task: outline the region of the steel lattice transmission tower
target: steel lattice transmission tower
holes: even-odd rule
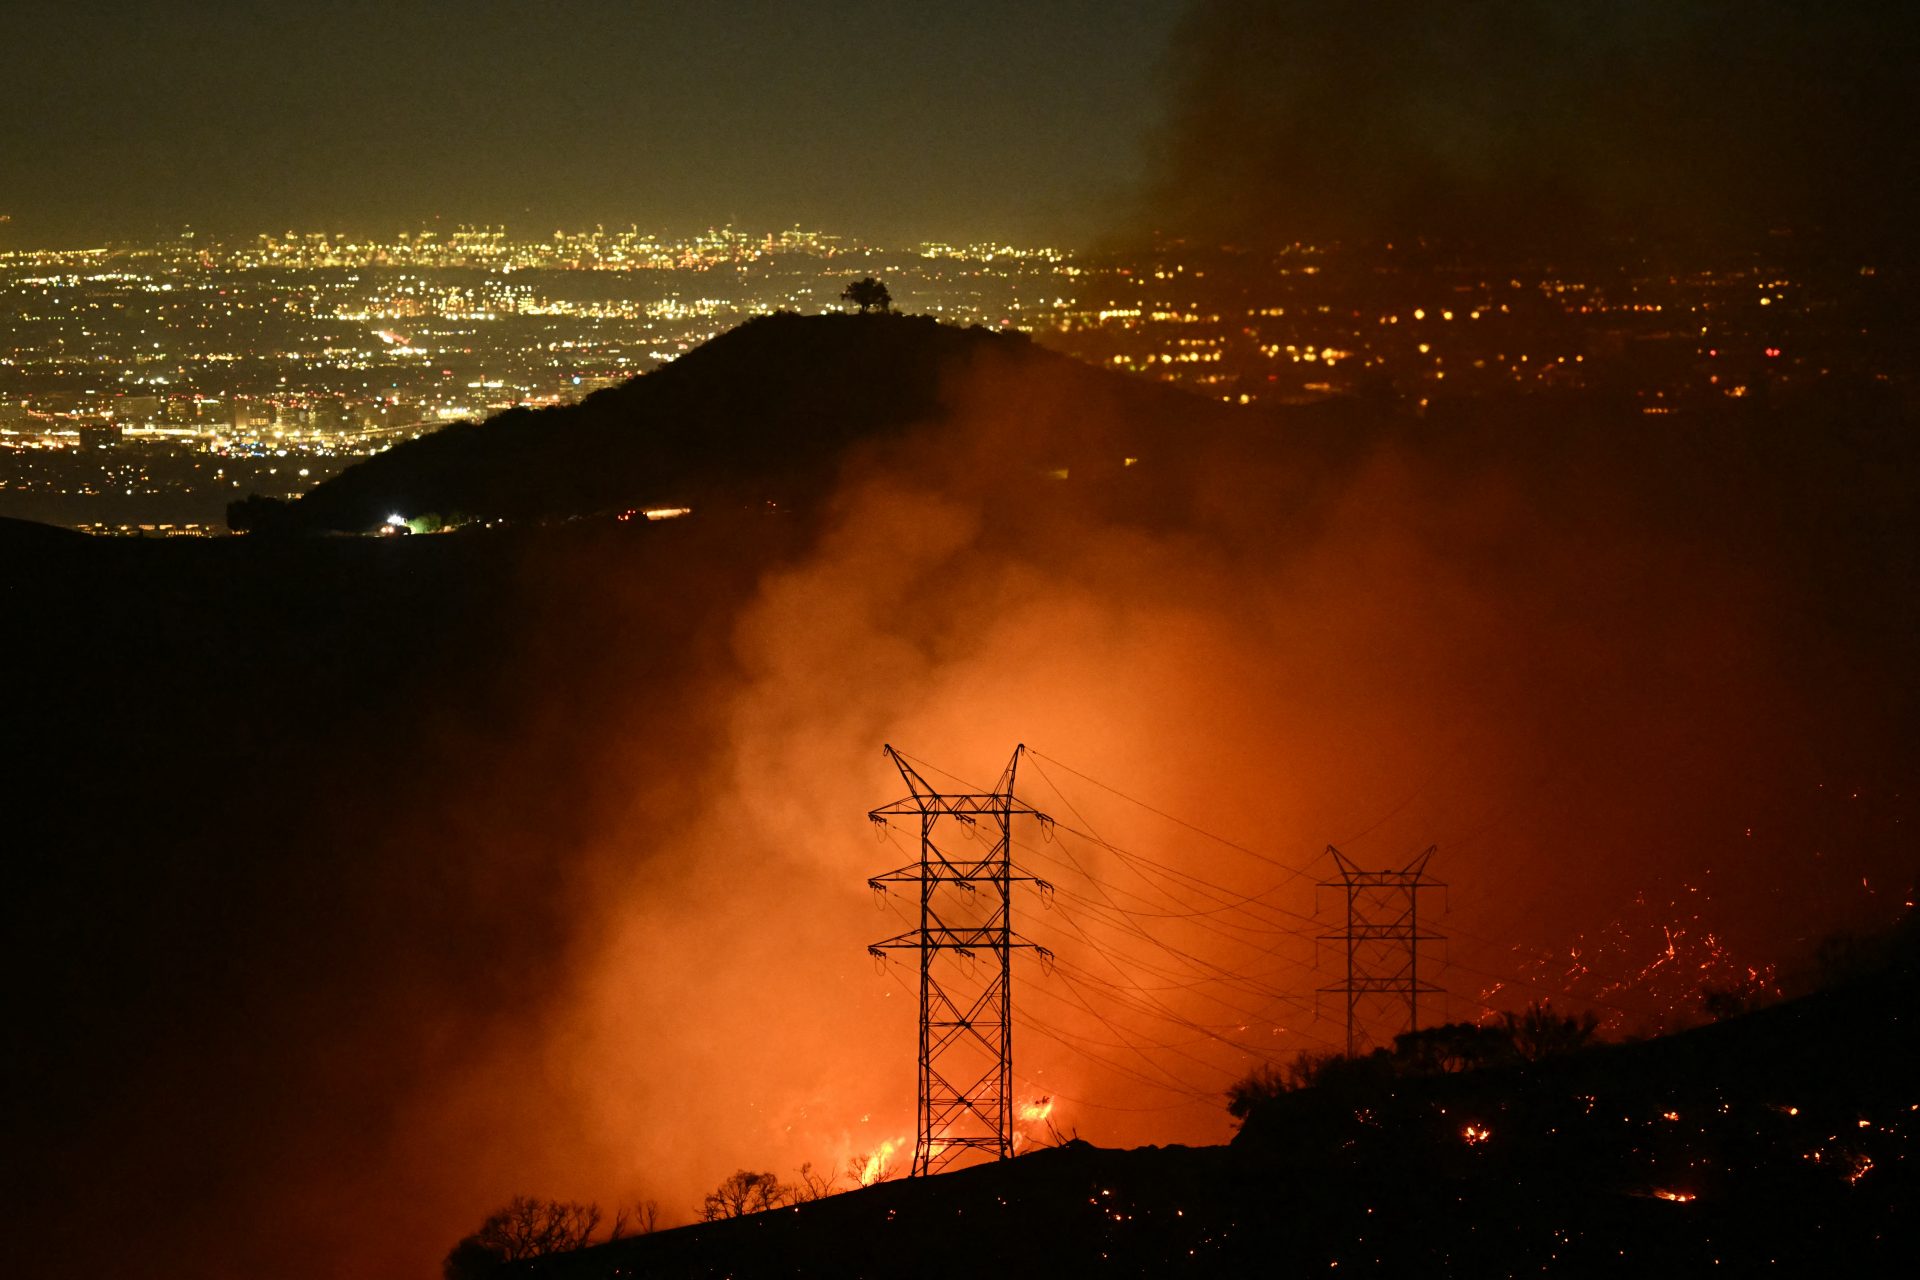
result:
[[[1326,851],[1334,858],[1341,879],[1322,883],[1320,887],[1344,890],[1346,902],[1345,930],[1321,935],[1322,940],[1345,943],[1346,978],[1343,983],[1322,987],[1320,991],[1345,995],[1348,1057],[1357,1054],[1361,1038],[1360,1016],[1378,1006],[1405,1004],[1405,1031],[1417,1030],[1419,996],[1444,990],[1419,977],[1419,943],[1440,940],[1444,936],[1419,932],[1419,893],[1424,889],[1445,887],[1425,874],[1437,846],[1430,846],[1400,870],[1364,871],[1330,844]]]
[[[1014,1135],[1011,1018],[1011,959],[1015,949],[1031,949],[1050,960],[1050,951],[1019,938],[1012,929],[1012,887],[1015,881],[1045,883],[1015,872],[1010,857],[1013,819],[1024,814],[1050,824],[1050,818],[1015,798],[1015,774],[1025,746],[1017,747],[992,793],[943,793],[928,783],[889,745],[884,750],[908,784],[909,796],[869,812],[870,821],[884,826],[891,817],[915,818],[920,832],[920,861],[869,879],[876,893],[910,885],[918,898],[920,927],[872,945],[868,950],[883,960],[888,950],[912,950],[919,955],[918,1120],[912,1174],[930,1174],[979,1153],[996,1160],[1012,1156]]]

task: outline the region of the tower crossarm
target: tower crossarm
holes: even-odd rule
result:
[[[877,892],[885,892],[890,885],[920,885],[924,883],[950,883],[964,886],[998,882],[1035,884],[1045,890],[1052,890],[1052,883],[1042,878],[1025,874],[1000,874],[994,868],[998,863],[964,864],[947,862],[929,864],[925,870],[918,864],[869,878],[868,886]]]
[[[998,926],[986,928],[912,930],[868,945],[868,952],[878,958],[883,958],[887,950],[946,950],[963,952],[996,949],[1003,945],[1011,950],[1032,950],[1044,959],[1051,960],[1054,954],[1049,948],[1014,935],[1002,940],[1002,930]]]
[[[1399,977],[1358,977],[1350,983],[1337,983],[1316,988],[1323,993],[1380,993],[1401,996],[1410,992],[1423,993],[1444,993],[1445,988],[1423,980],[1410,982]]]
[[[1423,889],[1447,887],[1447,883],[1422,876],[1415,876],[1397,872],[1359,872],[1339,880],[1316,882],[1318,888],[1337,889],[1360,887],[1375,887],[1399,889],[1416,888]]]
[[[1318,940],[1327,942],[1346,941],[1354,942],[1384,940],[1405,943],[1443,941],[1448,940],[1448,935],[1415,932],[1410,926],[1376,925],[1357,922],[1347,930],[1317,934]]]
[[[869,811],[869,819],[877,823],[894,816],[949,816],[965,820],[978,816],[1030,816],[1050,824],[1051,817],[1035,807],[1004,795],[986,794],[952,794],[928,793],[912,795]]]

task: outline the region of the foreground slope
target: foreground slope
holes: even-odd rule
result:
[[[1920,1259],[1920,1018],[1912,967],[1684,1034],[1597,1050],[1524,1068],[1403,1080],[1370,1092],[1303,1090],[1254,1115],[1231,1147],[1104,1150],[1080,1142],[940,1177],[888,1183],[794,1208],[630,1239],[505,1267],[501,1275],[573,1280],[642,1276],[1285,1275],[1613,1275],[1796,1274],[1907,1275]]]

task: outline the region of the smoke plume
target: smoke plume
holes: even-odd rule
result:
[[[1872,4],[1841,7],[1804,2],[1501,0],[1467,5],[1271,3],[1267,0],[1204,0],[1190,10],[1168,65],[1171,105],[1150,200],[1152,224],[1167,233],[1253,246],[1430,235],[1491,245],[1570,248],[1596,233],[1750,238],[1782,225],[1819,230],[1830,245],[1898,251],[1920,190],[1911,96],[1902,85],[1920,38],[1910,7]]]

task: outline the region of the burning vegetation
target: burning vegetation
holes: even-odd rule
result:
[[[1409,1043],[1396,1047],[1394,1074],[1326,1070],[1294,1087],[1250,1090],[1236,1104],[1246,1123],[1231,1147],[1104,1151],[1076,1142],[999,1164],[872,1188],[732,1227],[719,1223],[526,1263],[506,1274],[585,1280],[689,1265],[750,1275],[821,1269],[864,1273],[1055,1275],[1099,1262],[1142,1274],[1244,1275],[1260,1271],[1589,1275],[1817,1270],[1842,1252],[1858,1274],[1902,1274],[1920,1255],[1910,1216],[1920,1118],[1911,1063],[1920,1029],[1909,1014],[1920,983],[1920,936],[1909,922],[1892,945],[1896,963],[1799,999],[1667,1037],[1632,1043],[1591,1043],[1589,1019],[1558,1019],[1553,1052],[1449,1071]]]

